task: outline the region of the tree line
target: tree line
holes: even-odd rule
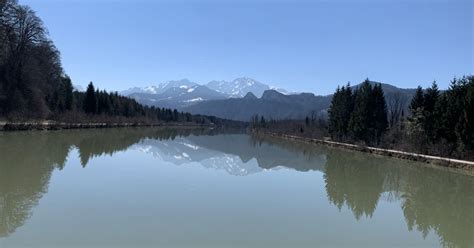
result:
[[[195,115],[179,112],[173,109],[160,108],[141,105],[133,99],[121,96],[116,92],[108,92],[95,88],[91,81],[86,92],[79,92],[74,90],[71,80],[65,73],[62,67],[59,52],[50,39],[48,33],[41,20],[29,6],[19,5],[17,0],[0,0],[0,119],[19,121],[24,120],[37,120],[48,119],[74,122],[81,121],[111,121],[115,122],[132,121],[142,121],[153,122],[162,121],[169,122],[222,123],[232,124],[230,122],[214,117]]]
[[[327,135],[327,123],[325,119],[321,116],[313,112],[308,116],[304,119],[292,119],[276,120],[272,119],[268,120],[263,116],[256,115],[251,118],[250,125],[250,129],[254,131],[269,131],[273,133],[285,134],[292,135],[302,135],[306,137],[315,138],[322,138]]]
[[[445,91],[440,91],[435,83],[429,88],[424,90],[418,86],[416,93],[411,102],[409,107],[412,115],[406,120],[408,120],[407,134],[411,137],[412,142],[419,147],[430,149],[444,149],[447,153],[470,151],[474,150],[474,76],[467,76],[460,79],[453,79],[450,84],[449,88]]]
[[[368,80],[364,81],[360,87],[353,89],[349,85],[337,89],[333,97],[329,111],[328,126],[328,132],[332,139],[341,141],[362,142],[366,144],[439,155],[448,155],[460,157],[470,156],[474,148],[474,76],[466,76],[459,79],[453,79],[447,91],[440,91],[435,81],[430,88],[425,89],[418,87],[408,107],[409,112],[406,117],[403,107],[387,110],[387,106],[383,91],[380,84],[371,85]]]
[[[74,99],[72,107],[76,109],[80,109],[85,113],[89,115],[105,115],[131,117],[147,117],[148,119],[155,120],[179,122],[207,122],[203,118],[199,119],[195,116],[188,113],[179,112],[175,109],[160,108],[153,106],[145,106],[137,102],[133,99],[119,95],[117,92],[109,93],[104,90],[100,90],[95,88],[92,82],[89,84],[85,93],[78,92],[74,92],[73,96]]]
[[[391,97],[388,106],[386,97],[381,84],[372,82],[367,79],[357,87],[353,87],[349,84],[337,88],[333,96],[326,116],[311,114],[303,120],[267,120],[262,117],[254,116],[251,121],[251,126],[254,130],[288,134],[320,139],[331,138],[332,140],[401,150],[405,151],[470,159],[474,158],[474,76],[465,76],[459,79],[453,79],[448,89],[444,91],[439,90],[435,81],[428,89],[418,87],[412,99],[406,104],[398,97]]]
[[[328,130],[332,137],[338,140],[345,140],[350,139],[359,141],[363,141],[369,144],[378,144],[381,140],[387,130],[388,124],[388,119],[387,106],[381,84],[372,85],[367,78],[357,89],[353,90],[349,84],[337,89],[333,96],[329,111]]]

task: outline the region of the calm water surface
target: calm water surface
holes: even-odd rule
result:
[[[253,137],[243,134],[222,134],[207,130],[141,129],[74,130],[51,132],[28,132],[0,133],[0,247],[447,247],[474,247],[474,177],[433,168],[410,162],[271,138]]]

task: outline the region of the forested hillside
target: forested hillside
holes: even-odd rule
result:
[[[256,115],[263,116],[268,119],[301,119],[310,114],[317,115],[324,115],[330,103],[330,97],[322,96],[316,96],[311,93],[306,93],[290,95],[285,95],[275,90],[266,90],[260,99],[251,93],[242,98],[234,98],[222,100],[215,100],[202,102],[182,109],[191,113],[217,116],[223,118],[242,121],[250,121],[252,117]]]
[[[60,53],[49,37],[46,27],[32,9],[27,6],[20,5],[16,0],[0,0],[0,119],[17,121],[28,120],[58,120],[75,122],[84,121],[144,121],[153,122],[160,121],[214,123],[223,121],[216,118],[203,116],[197,116],[171,109],[144,106],[132,99],[102,90],[96,89],[91,82],[85,92],[74,91],[71,80],[66,74],[61,64]]]

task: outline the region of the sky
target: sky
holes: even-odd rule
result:
[[[250,77],[260,82],[292,91],[331,94],[337,86],[350,82],[355,85],[367,78],[405,88],[413,88],[419,85],[426,87],[436,80],[440,88],[447,88],[452,78],[474,73],[474,0],[361,0],[269,1],[229,0],[225,1],[193,0],[188,1],[112,0],[18,0],[22,4],[29,5],[43,21],[49,31],[50,37],[60,51],[64,69],[76,85],[86,86],[91,80],[99,89],[120,90],[132,87],[154,85],[166,81],[186,78],[197,83],[206,83],[212,80],[232,80],[238,77]]]

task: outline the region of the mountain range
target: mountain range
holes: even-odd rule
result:
[[[316,96],[311,93],[305,93],[290,95],[285,95],[275,90],[268,90],[263,93],[262,98],[257,98],[254,94],[250,92],[243,98],[233,98],[221,100],[215,100],[203,102],[183,108],[183,111],[208,115],[219,116],[223,118],[235,120],[248,121],[255,115],[263,116],[269,119],[300,119],[305,117],[311,113],[318,115],[325,115],[325,111],[329,108],[331,98],[324,96]]]
[[[230,81],[212,81],[203,85],[185,79],[161,83],[155,86],[141,87],[135,87],[119,92],[120,94],[134,98],[139,102],[148,105],[170,108],[175,108],[179,109],[196,104],[200,102],[212,100],[218,100],[232,98],[239,98],[243,97],[250,92],[258,96],[262,96],[264,91],[272,89],[273,88],[248,77],[243,77]],[[287,90],[278,89],[281,93],[288,94]]]
[[[135,87],[118,93],[131,97],[143,104],[160,107],[173,108],[194,114],[210,115],[233,120],[248,121],[255,115],[263,116],[269,119],[300,119],[310,115],[314,115],[325,118],[332,99],[332,95],[317,96],[312,93],[291,93],[287,90],[275,88],[247,77],[242,77],[231,81],[213,81],[202,85],[185,79],[165,82],[157,85],[140,88]],[[407,110],[408,104],[415,92],[415,89],[402,89],[389,84],[382,83],[388,106],[396,100]],[[354,85],[352,89],[357,89],[358,85]],[[374,84],[378,82],[370,82]]]

